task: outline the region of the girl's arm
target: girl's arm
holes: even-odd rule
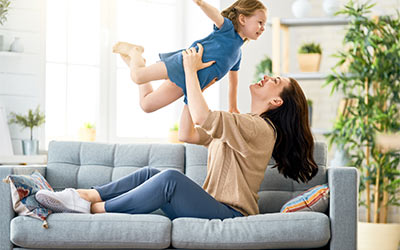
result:
[[[203,11],[215,24],[219,29],[223,24],[224,22],[224,19],[219,10],[206,2],[202,0],[193,0]]]
[[[195,129],[193,121],[191,115],[189,111],[188,105],[184,105],[181,116],[179,129],[178,134],[179,140],[183,142],[197,144],[200,140],[200,136],[197,130]]]
[[[200,125],[204,123],[210,112],[210,111],[202,93],[197,75],[197,71],[204,68],[211,66],[216,61],[212,61],[204,63],[202,62],[203,46],[199,42],[198,45],[199,51],[197,53],[195,47],[182,51],[184,69],[185,73],[187,94],[189,110],[193,121],[195,124]]]
[[[240,113],[237,107],[237,96],[238,78],[238,71],[230,71],[229,74],[229,112],[234,113]]]

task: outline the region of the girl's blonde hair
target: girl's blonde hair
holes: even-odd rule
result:
[[[233,24],[236,31],[238,31],[239,25],[239,21],[238,19],[240,14],[242,14],[247,17],[251,16],[252,15],[258,10],[263,10],[267,11],[267,9],[261,1],[257,0],[237,0],[237,1],[227,8],[221,12],[222,16],[227,18],[231,20]]]

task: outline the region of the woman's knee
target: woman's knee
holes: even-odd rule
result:
[[[152,167],[147,166],[142,168],[141,167],[141,171],[145,171],[148,175],[150,177],[151,177],[161,172],[160,171],[160,170],[157,169]]]
[[[184,175],[180,172],[178,170],[172,169],[168,169],[163,171],[160,173],[160,178],[161,178],[168,181],[169,180],[176,180],[183,177]]]

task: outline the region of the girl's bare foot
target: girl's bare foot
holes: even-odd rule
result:
[[[113,47],[113,53],[119,53],[125,55],[129,55],[133,52],[135,52],[141,54],[144,52],[144,48],[141,46],[132,44],[125,42],[117,42]]]

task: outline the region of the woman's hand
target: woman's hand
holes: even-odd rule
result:
[[[210,66],[215,63],[215,61],[211,61],[204,63],[202,61],[203,50],[204,50],[201,44],[199,42],[198,45],[199,49],[197,53],[195,46],[188,49],[182,51],[183,60],[183,64],[185,72],[190,71],[192,71],[197,72],[197,71]]]

